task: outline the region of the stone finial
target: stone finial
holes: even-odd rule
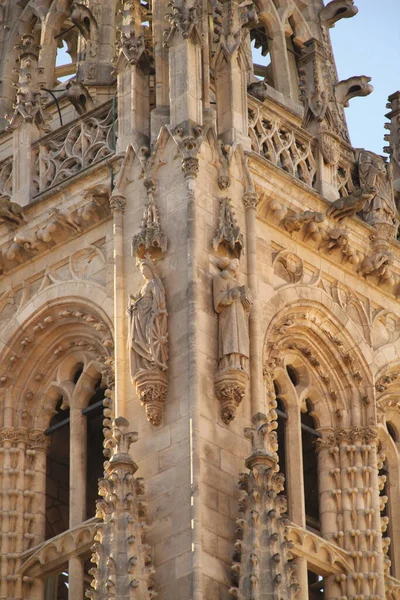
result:
[[[384,152],[390,155],[391,162],[393,169],[393,174],[394,186],[397,192],[400,192],[400,90],[388,97],[388,102],[386,106],[389,110],[385,117],[391,121],[385,124],[385,129],[390,132],[384,136],[385,142],[388,142],[388,145],[384,147]]]
[[[129,446],[138,439],[137,433],[130,431],[129,423],[124,417],[118,417],[113,422],[111,428],[107,430],[104,445],[109,459],[105,464],[104,478],[99,481],[99,494],[103,498],[97,502],[97,511],[96,516],[102,520],[96,530],[95,541],[92,547],[92,560],[97,566],[89,571],[93,578],[91,585],[93,589],[86,592],[86,597],[95,600],[108,600],[112,597],[118,600],[149,600],[156,595],[152,588],[154,570],[151,566],[151,560],[148,547],[145,543],[145,533],[147,527],[145,523],[146,507],[142,480],[134,477],[137,466],[129,454]]]
[[[240,230],[234,213],[232,207],[230,198],[226,197],[220,199],[220,205],[218,227],[213,243],[213,248],[217,251],[222,246],[232,255],[239,258],[243,249],[244,243],[243,235]]]
[[[170,23],[170,27],[163,32],[164,41],[163,45],[167,47],[171,46],[174,40],[176,33],[180,31],[183,38],[187,39],[188,38],[195,34],[197,28],[201,21],[202,13],[202,8],[201,3],[196,0],[190,7],[184,1],[179,5],[175,0],[169,0],[168,5],[172,11],[165,14],[165,19]]]
[[[162,257],[165,253],[167,249],[167,239],[162,231],[160,222],[158,209],[155,200],[154,194],[155,190],[155,186],[153,180],[148,180],[144,183],[147,189],[147,203],[144,210],[142,220],[140,232],[133,237],[132,242],[132,256],[139,258],[144,258],[147,254],[154,260]]]
[[[16,89],[16,101],[14,105],[14,112],[10,115],[6,115],[9,122],[8,129],[17,129],[22,122],[35,123],[38,127],[44,131],[49,131],[49,126],[46,125],[46,117],[43,111],[43,102],[41,95],[39,77],[42,71],[38,67],[38,55],[40,47],[35,43],[33,34],[23,34],[17,46],[19,66],[15,70],[18,75],[18,81],[15,85]]]
[[[259,413],[253,417],[254,428],[245,431],[246,436],[252,439],[253,450],[245,464],[251,472],[241,475],[240,486],[245,493],[239,501],[239,517],[237,521],[239,537],[236,543],[232,571],[233,586],[230,590],[231,594],[241,600],[263,600],[270,597],[276,600],[283,598],[293,599],[300,589],[295,576],[295,568],[290,551],[292,544],[288,539],[288,520],[286,516],[286,498],[281,493],[284,488],[284,475],[278,471],[276,452],[272,453],[268,447],[274,415],[266,415]]]

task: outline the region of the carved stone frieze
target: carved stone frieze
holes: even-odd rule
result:
[[[217,231],[212,243],[214,250],[224,249],[228,251],[228,253],[239,258],[243,249],[244,243],[244,239],[232,208],[230,198],[225,197],[220,199],[219,203],[220,205]]]
[[[128,421],[122,417],[116,417],[106,435],[104,446],[109,459],[105,464],[104,478],[99,481],[99,494],[103,498],[97,502],[96,516],[102,521],[96,530],[92,557],[92,561],[96,566],[90,570],[93,580],[91,584],[93,589],[86,592],[86,597],[96,600],[108,600],[109,596],[133,600],[147,600],[155,597],[153,577],[154,573],[148,547],[145,542],[146,525],[145,521],[146,515],[143,480],[134,477],[138,467],[129,454],[130,445],[138,439],[138,434],[130,431]]]
[[[128,307],[129,327],[130,371],[132,381],[135,386],[138,395],[145,406],[148,420],[154,425],[159,425],[162,418],[168,383],[167,371],[168,367],[168,316],[166,307],[165,290],[154,264],[148,257],[139,263],[145,283],[135,296],[131,294]]]

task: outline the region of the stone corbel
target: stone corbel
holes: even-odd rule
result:
[[[22,207],[18,204],[9,200],[9,199],[4,197],[0,199],[0,224],[5,223],[12,227],[16,227],[21,225],[26,222],[26,218],[23,211]]]
[[[328,28],[333,28],[335,25],[335,23],[344,18],[350,18],[354,16],[358,13],[358,8],[354,4],[354,0],[332,0],[320,11],[319,16],[321,24],[322,25]]]
[[[240,256],[244,246],[244,240],[231,205],[230,197],[220,198],[220,208],[219,213],[218,228],[212,244],[214,250],[218,253],[226,254],[240,258]]]
[[[328,217],[340,222],[342,220],[346,217],[350,217],[361,211],[367,203],[369,203],[375,195],[376,191],[375,188],[364,186],[353,193],[347,196],[342,197],[334,201],[328,209],[326,213]]]
[[[355,97],[361,97],[370,95],[374,88],[370,84],[371,78],[367,76],[355,76],[345,80],[343,80],[336,84],[335,89],[335,96],[338,103],[345,107],[349,106],[349,100]]]

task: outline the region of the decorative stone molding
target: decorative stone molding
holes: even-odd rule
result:
[[[44,132],[50,129],[46,122],[46,117],[43,111],[44,104],[41,98],[39,75],[42,75],[42,70],[38,68],[38,55],[40,47],[35,43],[33,34],[26,33],[21,36],[21,40],[15,47],[18,52],[18,58],[19,66],[15,70],[18,74],[18,82],[16,85],[17,91],[13,114],[7,116],[9,123],[9,129],[15,129],[19,127],[22,122],[31,123],[35,123],[39,129]]]
[[[239,258],[243,249],[244,243],[244,239],[232,208],[230,197],[220,198],[220,206],[218,224],[218,228],[212,244],[215,251],[222,250],[226,250],[231,255]]]
[[[168,367],[168,314],[166,308],[165,289],[158,275],[154,263],[147,257],[139,263],[142,274],[146,282],[135,296],[131,295],[128,308],[129,328],[130,368],[131,379],[136,388],[137,393],[146,409],[147,418],[153,425],[157,426],[161,423],[168,385],[167,371]]]
[[[113,422],[104,443],[105,450],[109,459],[105,464],[105,476],[99,482],[99,494],[103,499],[98,501],[96,516],[102,520],[96,531],[92,559],[96,566],[90,570],[93,580],[91,584],[93,590],[86,591],[86,597],[96,600],[108,600],[110,596],[123,600],[149,600],[155,596],[153,579],[154,571],[149,553],[149,548],[145,543],[146,519],[146,505],[144,497],[143,480],[134,477],[138,467],[129,454],[130,445],[138,439],[138,434],[130,431],[128,421],[122,417],[117,417]]]
[[[147,190],[147,203],[144,209],[140,232],[133,237],[132,242],[132,256],[142,259],[147,255],[153,260],[160,259],[166,253],[167,247],[167,239],[161,228],[158,209],[156,204],[154,195],[155,191],[155,184],[151,179],[145,180],[145,186]]]
[[[219,259],[218,266],[221,272],[214,276],[213,289],[214,309],[219,314],[218,355],[218,370],[215,377],[215,392],[220,404],[220,412],[222,420],[227,424],[234,419],[236,408],[245,396],[248,377],[249,345],[248,316],[252,303],[248,288],[241,285],[236,277],[239,266],[239,258],[230,259],[226,257]]]
[[[240,487],[246,493],[239,501],[239,517],[237,521],[239,537],[235,544],[234,562],[231,570],[234,586],[229,590],[232,595],[241,600],[249,599],[262,600],[267,595],[277,600],[282,597],[295,598],[300,590],[295,574],[296,566],[292,561],[291,549],[294,545],[289,540],[289,521],[286,515],[286,499],[281,493],[284,488],[284,476],[279,471],[276,452],[275,422],[261,413],[257,413],[252,420],[255,428],[245,430],[245,435],[252,440],[252,453],[245,462],[249,472],[240,476]]]
[[[82,191],[80,204],[63,209],[51,208],[48,212],[50,218],[45,223],[35,228],[31,228],[23,210],[15,203],[4,204],[4,219],[9,219],[9,213],[15,216],[14,226],[24,224],[24,229],[15,235],[12,241],[7,243],[0,248],[0,275],[13,269],[30,258],[38,256],[50,248],[70,240],[74,236],[78,235],[109,216],[108,196],[105,190],[95,189]],[[2,217],[2,200],[0,200],[0,221]]]

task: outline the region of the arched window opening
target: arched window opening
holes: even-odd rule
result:
[[[70,460],[70,408],[62,409],[63,398],[60,397],[56,406],[56,413],[51,420],[49,428],[44,432],[50,437],[50,444],[47,457],[46,470],[46,523],[45,540],[57,535],[68,529],[69,525],[69,482]]]
[[[307,571],[308,579],[308,594],[309,600],[320,600],[324,598],[324,579],[321,575],[310,570]]]
[[[71,79],[76,73],[76,63],[72,59],[71,54],[66,41],[60,38],[58,42],[57,49],[55,69],[55,80],[54,85],[56,86]]]
[[[292,17],[290,17],[286,28],[286,47],[288,58],[290,78],[291,80],[291,86],[294,100],[298,101],[300,97],[299,80],[299,60],[301,57],[301,49],[296,40],[295,25]]]
[[[264,79],[267,84],[273,87],[275,87],[273,72],[271,52],[271,45],[272,39],[267,34],[264,25],[259,25],[250,30],[251,49],[253,61],[254,75],[260,79]]]
[[[320,533],[319,497],[318,484],[318,465],[315,441],[322,436],[316,429],[315,421],[310,414],[310,406],[309,401],[306,401],[307,411],[301,414],[302,449],[303,465],[304,498],[305,502],[306,522],[306,527],[315,532]]]
[[[286,476],[287,472],[286,465],[286,425],[288,417],[284,404],[278,396],[276,399],[277,405],[276,411],[278,416],[277,423],[278,423],[277,432],[278,447],[279,469],[285,476],[285,488],[284,492],[288,498],[288,488],[286,484]]]
[[[87,446],[86,450],[87,470],[86,516],[89,518],[95,516],[96,508],[96,500],[98,496],[98,479],[103,476],[103,405],[105,388],[101,386],[101,378],[97,381],[95,391],[87,407],[83,410],[83,414],[86,415],[87,423],[87,435],[86,442]]]

